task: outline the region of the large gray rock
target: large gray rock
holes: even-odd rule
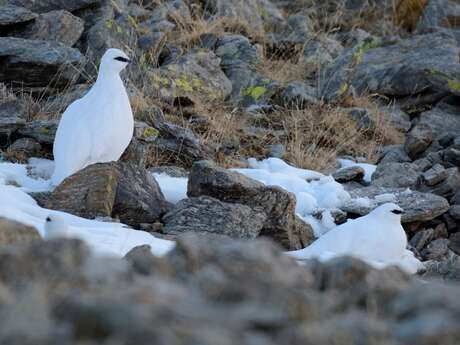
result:
[[[352,166],[350,167],[342,168],[333,173],[332,176],[337,182],[342,183],[351,181],[355,181],[359,182],[363,181],[364,176],[365,172],[363,168],[358,166]]]
[[[51,41],[61,43],[67,46],[71,47],[78,41],[82,34],[84,29],[84,23],[82,19],[73,15],[69,12],[64,10],[55,10],[57,11],[52,11],[39,15],[34,22],[28,25],[24,29],[15,31],[14,36],[21,37],[29,39]]]
[[[52,82],[52,86],[60,86],[67,85],[78,77],[79,73],[78,70],[83,66],[84,58],[78,50],[64,46],[58,43],[9,37],[0,37],[0,59],[2,62],[0,65],[0,82],[11,84],[18,86],[47,86]]]
[[[449,99],[445,99],[437,104],[434,108],[428,111],[422,112],[418,118],[416,119],[416,123],[428,127],[433,133],[435,138],[439,138],[444,135],[450,134],[455,135],[460,133],[460,108],[454,103],[454,99],[449,103]]]
[[[407,153],[412,159],[416,158],[426,151],[432,143],[434,138],[433,133],[429,126],[423,124],[419,124],[414,127],[411,130],[408,134],[406,139],[405,146],[404,146]]]
[[[403,188],[389,188],[383,187],[372,186],[348,191],[353,198],[367,197],[372,199],[379,195],[390,193],[395,195],[395,202],[404,209],[405,213],[402,217],[402,223],[421,222],[431,220],[445,213],[449,210],[449,202],[444,198],[434,194],[424,193]],[[351,202],[340,208],[347,212],[360,215],[367,215],[372,209],[372,207],[363,206],[363,205]]]
[[[179,202],[174,209],[164,216],[162,220],[165,223],[164,232],[169,235],[176,235],[189,232],[207,233],[226,236],[237,239],[253,239],[259,236],[267,217],[262,209],[257,210],[245,205],[233,203],[226,203],[210,197],[202,196],[195,198],[185,199]]]
[[[47,207],[53,209],[64,211],[84,217],[93,218],[100,216],[105,217],[116,217],[126,224],[137,226],[142,223],[152,223],[158,220],[168,209],[168,205],[157,183],[152,175],[139,167],[123,163],[99,163],[90,166],[66,178],[53,192],[47,202]]]
[[[0,5],[0,30],[4,26],[14,24],[22,23],[30,21],[36,18],[38,15],[22,7],[15,6],[11,5]]]
[[[187,195],[190,197],[196,197],[206,195],[220,200],[225,202],[243,204],[255,209],[259,212],[260,207],[266,214],[266,218],[260,235],[270,237],[281,244],[285,247],[291,249],[297,249],[302,248],[308,244],[313,240],[313,233],[311,227],[299,219],[295,214],[295,207],[296,203],[295,198],[292,194],[278,187],[268,187],[259,182],[246,177],[238,173],[229,171],[225,169],[217,167],[213,163],[206,161],[195,162],[189,176]]]
[[[447,177],[441,182],[433,186],[421,186],[419,189],[420,191],[432,193],[449,199],[459,190],[460,186],[460,173],[457,167],[446,169]]]
[[[53,144],[59,121],[57,120],[33,120],[35,121],[28,122],[26,126],[21,127],[18,132],[23,136],[30,137],[36,140],[40,143],[45,144]]]
[[[348,50],[332,63],[326,67],[321,75],[321,83],[322,87],[321,94],[326,100],[333,100],[346,94],[352,90],[359,94],[366,92],[395,96],[403,96],[417,94],[427,90],[437,90],[460,95],[460,64],[458,60],[459,49],[456,41],[448,35],[437,33],[416,36],[392,43],[379,40],[366,41],[354,48]]]
[[[372,185],[382,187],[388,187],[415,188],[420,182],[420,172],[415,169],[411,163],[405,163],[389,162],[387,163],[382,163],[378,165],[372,177]]]
[[[101,0],[42,0],[38,1],[34,0],[6,0],[11,4],[24,7],[36,12],[42,13],[54,10],[66,10],[70,12],[91,6],[101,3]]]
[[[216,101],[222,101],[231,93],[232,87],[231,83],[220,68],[220,59],[215,56],[212,52],[199,51],[199,52],[190,53],[180,58],[177,62],[163,66],[157,69],[150,71],[148,76],[151,81],[150,86],[154,95],[168,102],[185,105],[206,103]]]

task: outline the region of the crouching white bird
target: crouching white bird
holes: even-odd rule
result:
[[[91,164],[103,162],[117,161],[130,143],[133,135],[134,123],[132,111],[127,93],[120,77],[120,73],[130,61],[125,53],[117,49],[108,49],[102,57],[97,79],[95,83],[84,97],[71,103],[62,116],[57,131],[53,148],[55,163],[55,169],[51,180],[53,185],[58,185],[67,177]]]
[[[319,238],[309,246],[300,250],[285,253],[299,260],[305,259],[316,258],[323,260],[328,260],[335,257],[344,255],[356,257],[361,259],[376,267],[381,268],[390,265],[396,265],[410,273],[416,273],[419,269],[423,268],[423,264],[408,250],[406,250],[407,242],[407,236],[401,224],[401,216],[404,212],[399,206],[393,203],[387,203],[378,207],[367,215],[347,222],[334,228]]]
[[[51,214],[46,218],[44,227],[45,235],[45,239],[63,238],[67,238],[72,237],[69,227],[66,221],[60,216],[56,214]]]

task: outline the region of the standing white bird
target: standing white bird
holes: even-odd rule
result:
[[[367,215],[347,222],[334,228],[319,238],[309,246],[303,249],[285,253],[297,259],[304,259],[317,258],[321,260],[327,260],[339,256],[346,255],[359,258],[375,266],[396,265],[411,273],[415,273],[419,269],[423,267],[422,263],[414,257],[410,251],[406,250],[407,242],[407,236],[401,224],[401,216],[404,212],[398,205],[391,203],[387,203],[378,207]]]
[[[46,219],[44,229],[46,239],[63,238],[67,238],[72,237],[67,223],[63,218],[56,214],[50,214]]]
[[[116,161],[120,158],[132,139],[134,126],[133,116],[128,96],[119,73],[125,68],[130,61],[125,53],[117,49],[108,49],[101,60],[98,76],[95,83],[85,96],[69,105],[62,117],[59,124],[54,142],[53,151],[55,162],[55,168],[52,178],[52,185],[58,185],[67,177],[93,163]]]

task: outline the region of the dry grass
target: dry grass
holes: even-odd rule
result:
[[[399,0],[396,6],[395,5],[394,19],[397,25],[411,32],[415,29],[418,23],[423,11],[427,4],[428,0]]]
[[[280,142],[285,145],[287,151],[285,158],[296,166],[311,169],[323,171],[329,170],[335,166],[337,157],[341,155],[351,155],[357,157],[363,157],[370,161],[374,161],[376,157],[376,152],[379,146],[387,144],[399,143],[401,136],[393,127],[383,113],[377,110],[376,106],[370,106],[370,114],[373,124],[372,128],[360,128],[357,121],[349,116],[344,108],[323,105],[297,110],[284,110],[268,115],[272,126],[284,129],[286,136]],[[361,99],[357,99],[355,104],[368,105],[370,101]]]

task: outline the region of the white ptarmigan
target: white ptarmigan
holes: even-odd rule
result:
[[[401,225],[401,215],[403,211],[398,205],[391,203],[387,203],[378,207],[367,215],[347,222],[334,228],[319,238],[309,246],[300,250],[285,253],[299,260],[305,259],[316,258],[323,260],[327,260],[339,256],[347,255],[359,258],[377,267],[384,267],[390,265],[396,265],[410,273],[414,273],[423,268],[423,264],[419,260],[415,258],[412,252],[406,249],[407,243],[407,237],[405,232]]]
[[[55,138],[53,149],[55,164],[55,169],[51,180],[53,185],[58,185],[67,177],[91,164],[103,162],[117,161],[128,146],[133,136],[134,120],[128,96],[119,73],[127,66],[130,61],[125,53],[120,50],[111,48],[106,51],[101,60],[98,76],[96,81],[86,95],[70,104],[64,113],[60,121]]]
[[[58,215],[54,214],[49,214],[45,221],[44,234],[46,239],[63,238],[67,238],[71,237],[71,235],[68,224],[63,218]]]

